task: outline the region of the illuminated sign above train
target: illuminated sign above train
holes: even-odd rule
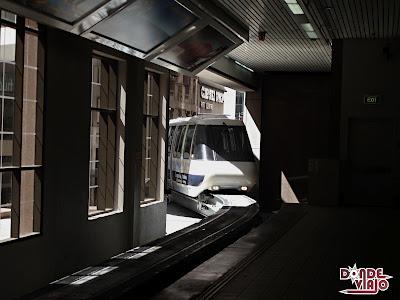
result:
[[[200,95],[202,99],[208,100],[221,103],[224,103],[224,98],[223,100],[224,93],[219,91],[214,90],[210,88],[203,86],[202,85]]]

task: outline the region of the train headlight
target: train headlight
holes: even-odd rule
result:
[[[243,186],[239,189],[242,191],[247,191],[248,189],[248,187],[247,186]]]
[[[211,186],[211,190],[213,191],[217,191],[221,188],[219,186],[213,185],[215,186]]]

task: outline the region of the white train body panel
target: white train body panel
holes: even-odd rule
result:
[[[224,116],[198,116],[189,118],[170,120],[170,130],[168,159],[168,184],[171,189],[192,197],[196,197],[205,191],[214,191],[235,190],[240,191],[249,190],[255,185],[257,178],[257,170],[244,124],[238,120],[230,119]]]

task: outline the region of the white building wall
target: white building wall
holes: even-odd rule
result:
[[[243,117],[243,121],[246,127],[252,149],[254,154],[257,158],[259,161],[260,157],[260,143],[261,137],[260,132],[253,118],[249,112],[246,106],[246,105],[244,105]],[[245,104],[246,104],[246,94],[245,96]]]
[[[245,92],[244,103],[245,103],[243,111],[243,121],[246,127],[250,141],[253,152],[257,159],[260,159],[260,132],[246,106],[246,94]],[[236,90],[231,89],[226,87],[226,91],[224,95],[224,114],[235,117],[236,101]]]
[[[235,113],[236,95],[236,91],[232,89],[226,87],[226,91],[224,94],[224,100],[223,113],[230,116],[235,117]]]

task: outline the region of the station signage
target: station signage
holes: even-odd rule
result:
[[[205,102],[206,101],[201,101],[200,103],[200,107],[208,110],[212,110],[213,108],[213,104]]]
[[[216,102],[220,103],[223,103],[224,101],[223,97],[224,93],[207,87],[205,86],[201,86],[201,89],[200,94],[201,98],[207,100]]]
[[[368,96],[364,96],[364,104],[375,105],[375,104],[379,104],[381,99],[379,95],[366,95]]]

